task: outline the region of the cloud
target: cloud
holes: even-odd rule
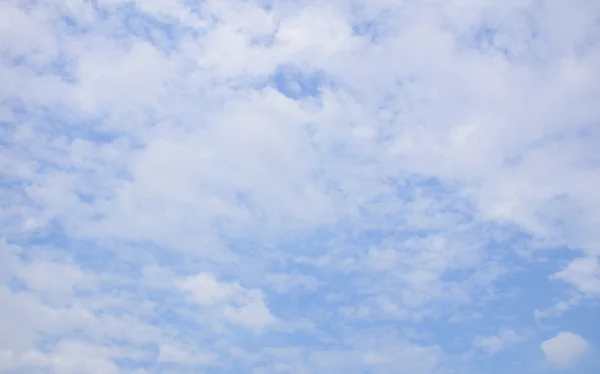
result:
[[[318,287],[318,280],[314,277],[309,275],[280,273],[278,274],[269,274],[265,276],[265,280],[272,285],[275,290],[280,293],[286,293],[292,290],[297,288],[304,289],[308,291],[315,291]]]
[[[218,360],[218,356],[209,352],[191,352],[184,347],[167,344],[163,344],[159,346],[159,351],[157,361],[160,363],[166,363],[189,366],[205,366],[215,362]]]
[[[244,296],[241,305],[235,307],[231,306],[227,306],[224,311],[224,315],[233,323],[259,330],[270,324],[272,324],[277,321],[272,315],[265,303],[263,293],[257,290],[249,290]]]
[[[265,304],[263,292],[257,289],[246,289],[235,283],[218,282],[213,275],[209,273],[200,273],[175,281],[176,287],[189,294],[192,302],[205,306],[217,305],[223,307],[223,315],[232,323],[259,330],[277,321]]]
[[[589,350],[589,346],[586,340],[582,337],[576,334],[568,332],[561,332],[554,337],[541,343],[540,346],[548,362],[554,365],[561,366],[566,366],[575,362],[586,354]]]
[[[201,273],[196,275],[188,277],[177,282],[176,285],[181,289],[189,293],[194,302],[205,305],[211,305],[223,301],[227,301],[238,293],[244,293],[240,286],[225,283],[221,283],[216,280],[212,274],[206,273]]]
[[[503,329],[497,335],[481,336],[477,337],[474,341],[474,345],[492,355],[497,353],[511,346],[524,341],[527,339],[527,335],[520,335],[515,332],[511,330]]]
[[[564,330],[585,328],[591,346],[598,333],[586,323],[597,315],[600,206],[599,107],[598,3],[594,2],[478,1],[365,1],[161,0],[27,1],[0,1],[0,322],[0,371],[73,373],[252,372],[409,372],[418,374],[503,372],[501,351],[519,343],[514,359],[534,366],[532,338],[542,326],[530,326],[532,314]]]
[[[578,258],[571,261],[566,268],[555,274],[553,277],[569,283],[582,293],[585,294],[596,295],[600,294],[600,264],[597,258],[589,256],[591,257]]]

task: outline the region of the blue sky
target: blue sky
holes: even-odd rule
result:
[[[600,373],[600,233],[600,106],[600,2],[586,0],[560,1],[228,0],[85,0],[28,1],[0,1],[0,371],[4,373],[149,373],[404,373],[411,374]]]

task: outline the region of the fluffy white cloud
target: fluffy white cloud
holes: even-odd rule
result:
[[[182,290],[188,292],[191,296],[194,302],[205,305],[210,305],[222,302],[227,301],[238,294],[245,291],[238,285],[218,282],[212,274],[206,273],[201,273],[196,275],[187,277],[176,282],[176,285]]]
[[[258,330],[262,329],[269,325],[274,324],[276,320],[271,313],[264,301],[264,296],[262,292],[258,290],[249,290],[242,297],[237,306],[226,306],[224,312],[225,316],[233,323]]]
[[[564,366],[572,364],[586,354],[589,350],[589,346],[586,340],[582,337],[576,334],[568,332],[560,332],[556,336],[541,343],[540,346],[548,362],[554,365],[560,366]]]
[[[251,328],[260,330],[276,321],[265,303],[263,292],[257,289],[246,289],[235,283],[218,282],[211,273],[201,273],[175,281],[176,286],[189,294],[192,301],[201,305],[217,305],[223,308],[222,312],[226,319],[235,324]]]

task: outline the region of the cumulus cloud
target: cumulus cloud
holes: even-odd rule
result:
[[[211,305],[219,302],[226,301],[234,296],[238,293],[242,293],[243,291],[240,286],[223,283],[217,281],[212,274],[206,273],[200,273],[180,280],[176,283],[179,288],[189,293],[194,302],[206,305]]]
[[[586,354],[589,350],[589,346],[586,340],[579,335],[569,332],[562,332],[553,337],[541,343],[540,346],[548,362],[554,365],[561,366],[566,366],[575,362]]]
[[[600,60],[598,30],[599,2],[579,0],[569,2],[449,0],[444,2],[371,0],[341,1],[185,0],[0,1],[0,316],[0,371],[72,373],[249,372],[416,373],[485,372],[480,359],[496,362],[499,352],[517,343],[530,348],[535,326],[527,326],[533,313],[569,330],[583,323],[566,312],[574,310],[591,319],[597,312],[600,244],[599,141]],[[528,333],[505,329],[507,321]],[[555,339],[541,348],[552,351]]]
[[[263,292],[257,289],[246,289],[237,284],[217,281],[213,275],[209,273],[201,273],[196,275],[187,277],[176,281],[176,286],[188,294],[193,302],[202,305],[218,305],[222,307],[224,316],[231,322],[239,325],[256,329],[261,329],[271,323],[276,321],[265,303]]]

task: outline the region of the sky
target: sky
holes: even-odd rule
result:
[[[0,0],[0,372],[12,374],[322,373],[465,374],[545,373],[596,374],[600,369],[600,2],[593,0]]]

